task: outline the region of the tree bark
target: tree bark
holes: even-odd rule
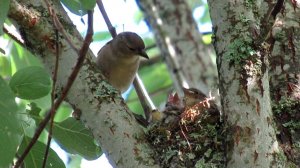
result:
[[[272,13],[275,4],[269,4],[264,1],[222,1],[210,0],[209,3],[211,17],[215,36],[214,43],[217,54],[217,62],[222,109],[224,113],[224,119],[227,129],[227,167],[283,167],[287,162],[278,159],[280,151],[278,141],[276,140],[275,129],[271,107],[268,66],[268,59],[270,55],[269,33],[274,21]]]
[[[272,28],[271,35],[271,44],[270,67],[269,71],[270,73],[270,85],[272,105],[273,113],[274,113],[278,131],[277,135],[280,145],[291,164],[300,165],[300,148],[298,146],[300,139],[300,129],[299,125],[300,117],[299,113],[300,105],[299,73],[300,71],[300,39],[299,41],[300,33],[299,19],[300,15],[299,7],[300,7],[299,2],[294,1],[285,1],[283,8],[277,15],[276,20]]]
[[[164,1],[150,0],[148,1],[139,1],[144,12],[145,18],[151,25],[151,29],[154,33],[157,43],[157,44],[161,51],[161,55],[164,57],[169,70],[174,82],[175,88],[180,94],[182,86],[199,89],[207,95],[211,90],[216,88],[217,74],[215,66],[212,61],[211,56],[211,51],[205,46],[197,29],[197,26],[192,16],[192,12],[185,0],[166,0]]]
[[[79,73],[77,78],[68,95],[67,100],[74,108],[74,110],[81,113],[81,120],[89,128],[107,156],[111,164],[115,167],[158,167],[154,162],[150,154],[152,150],[143,138],[143,131],[137,123],[118,92],[111,87],[100,73],[94,62],[94,55],[89,51],[83,66]],[[10,6],[9,15],[9,19],[14,20],[18,24],[21,35],[24,40],[25,47],[40,58],[49,72],[53,72],[55,60],[55,29],[50,15],[45,4],[34,0],[29,1],[21,0],[12,0]],[[58,93],[65,84],[78,56],[76,52],[72,49],[64,38],[60,35],[60,60],[58,72],[57,89]],[[75,27],[69,19],[58,0],[53,2],[54,10],[57,14],[67,33],[76,48],[80,48],[83,41]]]
[[[299,39],[298,39],[300,31],[299,28],[298,20],[296,20],[300,15],[300,13],[291,1],[287,1],[284,5],[284,10],[277,14],[276,21],[272,27],[271,38],[271,44],[272,50],[270,60],[270,73],[271,97],[273,101],[278,102],[282,98],[292,95],[294,90],[291,84],[298,85],[299,71],[300,73],[299,62],[299,54],[300,50],[299,45]]]

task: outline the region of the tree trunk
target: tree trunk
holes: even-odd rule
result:
[[[275,133],[276,127],[274,123],[271,107],[269,76],[269,59],[273,50],[272,27],[278,22],[275,22],[277,15],[282,9],[282,5],[283,1],[277,1],[278,4],[264,1],[223,1],[209,0],[210,11],[215,35],[214,43],[217,54],[217,64],[218,68],[222,110],[224,113],[224,119],[227,129],[227,167],[287,167],[287,162],[285,156],[279,146]]]
[[[294,116],[296,122],[299,117],[299,94],[295,92],[298,88],[299,56],[299,20],[299,13],[292,1],[284,1],[285,10],[281,9],[280,0],[275,4],[262,1],[233,2],[210,0],[210,8],[215,34],[215,48],[218,55],[217,59],[222,107],[224,114],[223,120],[226,124],[227,146],[227,167],[288,167],[286,155],[292,166],[299,165],[299,149],[295,146],[300,141],[297,133],[300,129],[292,126],[285,127]],[[89,52],[86,60],[68,96],[67,101],[72,104],[75,110],[82,112],[81,119],[91,131],[114,167],[160,167],[156,161],[161,156],[157,155],[154,143],[150,145],[144,134],[118,93],[108,84],[95,66],[93,53]],[[175,71],[175,78],[180,86],[186,80],[189,86],[198,88],[207,93],[212,86],[216,77],[212,63],[207,54],[202,54],[208,52],[202,44],[189,9],[184,1],[142,1],[147,16],[157,37],[158,44],[166,58],[171,71]],[[166,139],[171,132],[173,137],[175,130],[170,130],[169,125],[154,130],[154,140],[165,140],[165,149],[158,149],[163,151],[167,161],[171,154],[172,163],[166,162],[165,167],[179,166],[173,163],[182,163],[181,157],[185,156],[186,160],[194,157],[193,164],[186,162],[190,167],[203,165],[203,157],[209,161],[217,161],[219,165],[223,163],[224,159],[214,159],[217,155],[221,156],[223,152],[220,142],[220,136],[223,132],[218,121],[218,117],[211,117],[210,124],[217,123],[214,127],[202,122],[176,126],[178,134],[172,140],[174,147],[183,146],[185,150],[169,148],[170,139]],[[11,0],[9,18],[17,23],[26,47],[33,53],[41,58],[49,72],[53,72],[55,53],[55,38],[52,20],[44,4],[36,1]],[[57,87],[59,92],[66,82],[74,64],[77,59],[77,54],[62,36],[59,43],[61,55]],[[271,107],[271,100],[278,103],[282,98],[287,106],[292,95],[293,112],[287,120],[277,120],[286,115],[281,113],[276,120],[281,132],[279,141],[276,141],[275,127]],[[58,1],[53,1],[54,8],[62,22],[68,35],[78,49],[82,44],[82,39],[71,22]],[[282,106],[273,103],[273,111]],[[285,149],[281,150],[278,142],[284,144]],[[195,156],[196,146],[201,151]],[[187,142],[194,142],[187,148]],[[196,131],[189,135],[190,130]],[[196,137],[191,141],[192,135]],[[198,132],[204,130],[204,134]],[[268,63],[270,57],[270,68]]]
[[[175,88],[179,93],[182,86],[194,88],[197,88],[207,95],[212,88],[216,89],[217,74],[215,66],[212,61],[211,56],[211,51],[205,46],[197,29],[197,26],[192,16],[192,12],[185,0],[165,0],[163,1],[149,0],[147,1],[139,1],[144,12],[145,18],[150,24],[156,38],[157,44],[161,51],[161,55],[164,57],[169,70],[174,82]]]
[[[67,101],[74,107],[74,110],[81,113],[81,119],[92,132],[95,138],[101,146],[113,167],[157,167],[154,162],[150,154],[152,150],[143,138],[143,131],[137,123],[118,92],[111,87],[100,73],[94,62],[94,55],[89,51],[83,66],[67,97]],[[40,1],[19,1],[11,0],[9,14],[9,18],[13,20],[18,24],[25,47],[33,53],[41,58],[49,72],[53,72],[55,61],[55,34],[52,19],[45,4]],[[72,69],[77,59],[78,55],[70,46],[66,40],[62,37],[59,42],[60,46],[60,61],[58,70],[57,89],[59,95],[61,89],[65,84]],[[57,14],[66,31],[66,33],[78,50],[81,46],[83,41],[75,27],[69,19],[62,7],[59,1],[53,1],[54,10]]]
[[[299,145],[300,137],[300,127],[299,123],[300,119],[300,90],[299,86],[300,58],[300,43],[299,39],[300,35],[299,16],[300,18],[299,2],[285,1],[284,6],[280,13],[277,14],[276,20],[272,28],[271,37],[271,43],[270,70],[269,68],[270,76],[270,84],[272,107],[278,131],[277,136],[281,147],[285,155],[291,163],[300,166],[300,149]]]

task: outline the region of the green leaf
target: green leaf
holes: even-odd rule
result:
[[[25,168],[41,168],[43,163],[43,159],[46,147],[46,145],[38,141],[37,141],[25,159],[23,163]],[[65,166],[63,162],[55,152],[54,150],[50,148],[49,153],[47,160],[46,168],[65,168]],[[21,154],[22,154],[26,147],[29,143],[31,139],[30,137],[25,136],[23,139],[23,140],[18,151],[19,156]]]
[[[72,112],[73,111],[71,106],[70,105],[66,103],[62,103],[58,109],[54,118],[54,121],[57,122],[61,122],[67,119],[71,116]]]
[[[0,3],[0,35],[4,34],[3,33],[3,26],[5,21],[7,17],[7,15],[9,8],[10,0],[1,0]]]
[[[82,16],[86,14],[87,12],[88,11],[84,10],[83,6],[82,6],[80,1],[78,0],[61,0],[61,3],[69,9],[70,11],[71,12],[79,16]]]
[[[50,76],[46,71],[45,69],[37,66],[33,66],[21,69],[14,74],[9,84],[11,88],[17,97],[24,99],[35,99],[40,98],[47,95],[51,89],[51,83]]]
[[[0,167],[3,168],[7,167],[11,167],[10,165],[13,161],[15,154],[20,143],[22,138],[22,136],[18,134],[15,134],[3,131],[4,130],[0,130],[0,137],[1,141],[0,146],[0,156],[1,154],[0,161]]]
[[[100,31],[95,33],[94,32],[93,39],[95,41],[99,41],[106,40],[110,38],[111,38],[111,36],[109,32],[107,31]]]
[[[42,67],[43,65],[40,60],[36,57],[30,52],[19,44],[15,42],[14,42],[12,47],[10,51],[11,51],[8,57],[10,58],[11,67],[12,73],[13,75],[17,70],[30,66],[38,66]]]
[[[80,0],[80,1],[82,5],[85,10],[93,10],[96,4],[96,0]]]
[[[202,41],[203,39],[204,44],[211,44],[212,40],[212,34],[207,34],[209,35],[203,35],[202,37]]]
[[[80,166],[82,161],[82,157],[78,155],[69,155],[68,157],[70,158],[68,163],[68,167],[71,168],[81,168],[81,166]]]
[[[33,102],[31,102],[28,106],[31,108],[28,110],[27,111],[29,114],[33,119],[36,118],[40,118],[39,114],[41,110],[41,108],[37,106],[37,104]],[[38,121],[37,119],[36,121]]]
[[[1,140],[0,147],[0,167],[9,167],[9,164],[11,164],[15,155],[15,153],[19,144],[21,140],[21,128],[19,124],[20,122],[17,117],[17,112],[18,110],[17,105],[15,102],[15,98],[12,91],[11,90],[4,80],[3,80],[1,76],[0,77],[0,116],[1,120],[0,125],[0,142]]]
[[[0,56],[0,75],[5,77],[6,76],[10,76],[11,74],[11,70],[10,63],[7,57],[4,56]]]
[[[87,10],[91,10],[94,9],[96,2],[96,0],[61,0],[61,1],[63,4],[64,5],[73,13],[77,15],[82,16],[86,14],[87,14]]]
[[[102,152],[100,147],[95,144],[93,136],[91,133],[81,122],[70,117],[66,120],[60,123],[55,123],[53,131],[53,136],[55,140],[60,146],[63,149],[69,153],[74,154],[78,154],[82,156],[84,158],[88,160],[92,160],[97,158],[101,156]]]
[[[51,96],[50,92],[49,94],[43,97],[38,99],[32,100],[30,104],[31,108],[32,108],[32,104],[36,104],[34,105],[41,109],[37,115],[35,113],[33,117],[39,116],[45,116],[45,115],[49,110],[51,107]],[[59,122],[63,121],[69,117],[71,116],[72,112],[72,108],[68,103],[64,102],[58,107],[57,112],[56,112],[54,120],[55,122]]]
[[[29,102],[34,103],[35,103],[37,107],[38,106],[41,109],[39,115],[43,116],[51,107],[51,93],[49,93],[49,94],[45,96],[38,99],[32,100]]]

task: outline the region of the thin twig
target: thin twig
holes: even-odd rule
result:
[[[14,167],[14,168],[18,168],[21,164],[33,146],[36,142],[41,133],[46,126],[51,117],[52,112],[57,110],[57,109],[66,97],[72,85],[76,78],[81,67],[82,66],[85,59],[86,54],[89,48],[90,43],[92,42],[93,30],[93,15],[92,11],[88,11],[88,27],[87,34],[84,40],[83,45],[79,51],[79,56],[75,66],[73,70],[68,79],[67,83],[63,89],[61,95],[54,104],[46,115],[42,122],[41,122],[29,144],[24,151],[20,157],[17,161]]]
[[[138,98],[139,96],[140,102],[144,110],[144,113],[146,118],[148,122],[151,122],[152,118],[152,111],[156,109],[156,108],[149,95],[145,88],[145,87],[137,72],[135,79],[134,77],[134,79],[133,84],[135,88]]]
[[[154,104],[150,98],[149,95],[145,89],[145,88],[142,82],[135,77],[134,81],[133,82],[134,87],[139,98],[142,106],[144,110],[145,115],[147,120],[150,120],[151,118],[151,111],[157,108],[154,105]],[[112,25],[108,17],[103,4],[102,1],[103,0],[97,0],[97,4],[109,30],[113,38],[115,38],[117,34],[116,33],[115,29]],[[136,76],[138,75],[137,73]]]
[[[179,124],[181,131],[181,132],[185,139],[189,147],[190,151],[192,151],[192,148],[189,141],[188,140],[188,139],[182,128],[182,126],[183,125]]]
[[[59,34],[57,29],[55,29],[56,39],[55,41],[56,45],[56,55],[55,66],[52,79],[53,82],[52,86],[51,99],[51,106],[55,105],[54,104],[55,97],[55,93],[57,77],[59,62]],[[52,138],[53,130],[53,125],[55,113],[55,111],[53,111],[52,115],[51,113],[50,125],[48,133],[48,142],[47,140],[46,150],[44,156],[43,164],[42,168],[45,168],[46,166],[48,156],[51,142]]]
[[[74,51],[75,50],[78,54],[79,50],[78,49],[74,44],[70,38],[67,34],[64,28],[58,18],[55,12],[51,6],[48,0],[44,0],[44,1],[46,4],[49,12],[52,18],[54,25],[63,36],[68,43]]]
[[[56,40],[55,42],[56,46],[56,55],[55,66],[52,79],[53,79],[53,82],[51,96],[51,106],[53,106],[54,105],[55,95],[56,84],[57,76],[59,61],[59,37],[58,28],[60,24],[56,22],[56,16],[55,12],[52,8],[48,0],[44,0],[47,6],[47,8],[50,14],[51,15],[55,30]],[[46,149],[44,156],[42,168],[45,168],[46,166],[48,155],[52,138],[53,128],[53,123],[56,110],[54,111],[52,111],[50,119],[50,125],[48,133],[48,138],[47,142]],[[61,29],[59,30],[63,31],[65,30]]]

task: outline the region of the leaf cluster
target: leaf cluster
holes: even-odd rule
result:
[[[252,47],[253,45],[251,41],[249,41],[242,39],[236,39],[232,42],[231,42],[226,53],[225,52],[224,56],[230,63],[235,65],[239,64],[245,60],[246,59],[250,57],[250,56],[255,54],[255,51],[253,47]]]
[[[43,119],[45,114],[50,108],[51,101],[50,92],[52,89],[52,83],[50,75],[41,65],[38,60],[28,52],[15,43],[9,56],[0,55],[0,64],[6,68],[0,69],[0,115],[2,119],[0,123],[0,137],[1,141],[0,160],[0,167],[9,167],[17,156],[20,156],[30,141],[32,136],[39,124]],[[72,109],[68,104],[64,103],[58,110],[54,120],[53,134],[52,136],[56,143],[70,155],[75,154],[79,155],[86,159],[91,160],[98,158],[102,154],[100,146],[94,143],[94,139],[90,131],[79,121],[71,117]],[[30,151],[28,155],[23,162],[25,167],[42,167],[44,154],[46,147],[48,128],[47,128],[34,146]],[[59,168],[65,167],[64,163],[54,150],[51,147],[46,167],[53,166]]]

